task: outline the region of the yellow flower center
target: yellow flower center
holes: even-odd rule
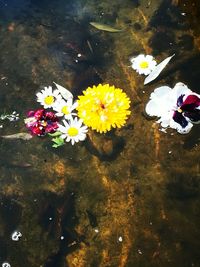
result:
[[[183,112],[181,108],[180,107],[176,110],[180,113],[182,113]]]
[[[68,115],[70,113],[68,107],[67,106],[63,106],[61,110],[62,113],[66,115]]]
[[[72,137],[78,135],[78,129],[74,127],[70,127],[67,132],[70,137]]]
[[[100,104],[100,108],[103,109],[107,108],[104,106],[106,105],[101,102]]]
[[[40,122],[42,126],[46,127],[47,126],[47,122],[43,120],[43,121]]]
[[[53,104],[54,100],[54,96],[49,96],[45,97],[44,101],[46,105],[50,105]]]
[[[143,69],[145,69],[149,67],[149,63],[146,61],[144,61],[140,63],[140,67]]]

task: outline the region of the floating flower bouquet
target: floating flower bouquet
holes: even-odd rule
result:
[[[33,135],[42,136],[47,134],[53,137],[53,147],[57,147],[62,145],[66,142],[71,142],[72,146],[77,142],[85,140],[88,129],[88,127],[101,133],[105,133],[113,128],[120,128],[125,124],[127,119],[130,114],[129,108],[130,106],[130,100],[122,90],[109,85],[108,84],[89,87],[84,91],[82,96],[78,96],[78,100],[74,102],[72,93],[60,85],[55,83],[56,89],[53,90],[51,86],[45,88],[36,94],[37,100],[43,107],[43,108],[33,111],[28,111],[28,116],[25,120],[26,126]]]

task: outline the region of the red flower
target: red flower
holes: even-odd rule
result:
[[[56,115],[52,112],[48,112],[43,109],[39,109],[35,111],[29,111],[28,114],[28,118],[26,119],[25,120],[26,127],[30,130],[33,135],[43,136],[48,133],[52,133],[55,132],[58,127],[58,119]]]

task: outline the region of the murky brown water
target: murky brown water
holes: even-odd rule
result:
[[[20,115],[20,120],[16,122],[3,121],[0,135],[3,135],[26,131],[23,121],[28,110],[37,108],[35,93],[44,86],[52,85],[53,80],[72,91],[74,95],[78,95],[89,86],[102,82],[112,84],[123,89],[132,100],[131,115],[126,126],[110,133],[101,135],[91,131],[86,141],[73,146],[68,144],[57,149],[51,148],[50,138],[33,138],[29,141],[0,139],[0,265],[4,262],[8,262],[14,267],[65,267],[180,267],[200,266],[200,204],[199,126],[194,126],[189,135],[181,135],[171,130],[166,134],[159,131],[159,125],[145,116],[144,109],[150,94],[156,87],[167,84],[172,87],[180,81],[188,85],[193,91],[200,93],[199,85],[200,67],[200,33],[199,29],[200,7],[198,1],[136,0],[97,1],[93,0],[55,1],[43,1],[26,0],[16,1],[0,0],[0,113],[11,113],[15,109]],[[130,66],[130,57],[141,53],[152,54],[159,61],[175,53],[175,58],[155,81],[144,87],[143,80]],[[97,30],[88,23],[95,20],[124,30],[122,32],[112,33]],[[18,243],[12,240],[11,235],[16,229],[23,234]],[[76,57],[80,52],[81,58]]]

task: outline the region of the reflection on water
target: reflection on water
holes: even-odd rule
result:
[[[184,136],[171,131],[166,134],[159,131],[159,126],[144,115],[144,107],[148,100],[150,94],[156,87],[167,84],[171,87],[180,81],[188,85],[193,91],[200,93],[198,85],[200,72],[199,1],[158,0],[148,1],[107,1],[80,0],[72,1],[51,1],[23,0],[17,1],[1,0],[0,5],[0,70],[0,114],[11,114],[15,109],[20,115],[20,121],[1,121],[0,135],[7,135],[25,131],[23,120],[27,111],[38,107],[35,98],[35,93],[44,86],[49,85],[54,81],[68,88],[76,95],[80,94],[87,86],[104,82],[123,88],[132,101],[132,114],[126,126],[105,135],[97,134],[91,131],[86,141],[75,146],[69,144],[54,150],[48,139],[35,137],[30,140],[13,139],[0,139],[0,264],[7,262],[16,267],[30,266],[61,267],[98,267],[167,266],[178,267],[200,266],[199,246],[200,190],[199,125],[193,127],[192,132]],[[152,54],[159,61],[175,53],[174,59],[156,81],[144,87],[143,78],[130,68],[130,57],[141,53]],[[92,21],[108,24],[124,31],[113,33],[97,30],[88,23]],[[10,238],[15,230],[23,233],[19,241],[15,242]]]

